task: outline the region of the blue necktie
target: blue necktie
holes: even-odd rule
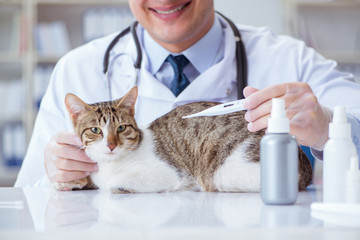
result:
[[[166,61],[170,63],[174,70],[175,75],[171,83],[170,89],[175,94],[173,95],[178,96],[190,83],[186,76],[183,72],[183,68],[189,63],[189,61],[184,55],[172,56],[174,55],[169,55],[166,60]]]

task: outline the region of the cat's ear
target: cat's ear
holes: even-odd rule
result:
[[[121,108],[126,107],[129,111],[129,112],[133,117],[135,114],[135,105],[137,98],[138,94],[138,90],[137,86],[135,86],[123,97],[122,97],[116,105],[116,108],[123,107]]]
[[[71,119],[74,124],[76,123],[78,118],[80,114],[84,112],[89,111],[90,106],[81,100],[80,98],[73,94],[69,93],[68,93],[65,98],[65,104],[68,111]]]

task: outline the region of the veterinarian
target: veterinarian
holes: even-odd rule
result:
[[[229,21],[214,11],[213,0],[179,0],[175,1],[129,0],[131,11],[139,23],[134,25],[118,39],[116,34],[92,41],[66,54],[56,65],[39,111],[30,144],[15,186],[42,186],[54,181],[65,182],[82,178],[97,170],[97,164],[87,157],[81,148],[82,144],[80,140],[75,134],[64,103],[65,95],[70,92],[75,94],[88,103],[111,100],[122,97],[131,87],[138,84],[139,94],[136,105],[136,118],[139,124],[146,124],[169,111],[175,107],[189,102],[206,100],[225,102],[237,99],[243,94],[246,99],[248,129],[253,132],[266,128],[271,106],[271,99],[275,97],[285,98],[287,115],[291,120],[291,132],[296,138],[299,144],[311,147],[314,154],[321,158],[321,154],[328,137],[328,125],[332,117],[332,109],[337,105],[347,106],[348,118],[351,123],[353,140],[360,154],[360,85],[355,83],[352,75],[336,71],[336,62],[326,59],[300,41],[287,36],[278,36],[266,28],[257,28],[241,25],[237,25],[242,41],[238,51],[239,40]],[[239,74],[247,86],[238,90]]]

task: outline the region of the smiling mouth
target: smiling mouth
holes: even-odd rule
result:
[[[156,13],[163,14],[170,14],[174,13],[178,11],[180,11],[186,7],[191,3],[189,2],[186,3],[174,9],[167,11],[153,9]]]

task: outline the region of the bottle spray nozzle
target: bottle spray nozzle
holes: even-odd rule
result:
[[[274,118],[286,118],[285,107],[285,101],[282,99],[277,98],[273,98],[272,101],[272,106],[271,117]]]
[[[272,101],[272,105],[271,116],[268,121],[268,132],[271,133],[289,133],[290,129],[289,120],[286,116],[285,105],[285,100],[283,99],[277,98],[273,98]]]
[[[334,108],[333,121],[331,122],[336,123],[347,123],[346,112],[345,107],[341,106],[338,106]]]
[[[329,137],[332,138],[350,138],[351,136],[351,130],[350,125],[347,120],[346,110],[344,106],[336,106],[334,109],[333,115],[333,119],[329,126]]]

